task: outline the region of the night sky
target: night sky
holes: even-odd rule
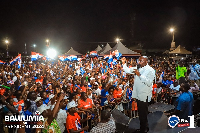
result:
[[[71,46],[78,51],[83,53],[89,50],[95,49],[99,43],[91,43],[93,42],[113,42],[117,36],[123,39],[122,43],[129,47],[133,45],[136,42],[142,42],[145,48],[164,48],[169,49],[172,38],[172,36],[169,32],[169,27],[175,27],[175,38],[176,46],[180,45],[180,44],[190,49],[199,45],[200,39],[200,6],[199,1],[176,1],[165,0],[165,2],[162,0],[138,0],[64,0],[19,0],[15,1],[5,0],[0,0],[0,36],[1,40],[0,48],[5,49],[4,39],[7,37],[10,41],[9,51],[22,52],[24,51],[24,45],[26,42],[29,53],[34,48],[30,47],[35,43],[37,47],[38,52],[44,53],[45,49],[45,41],[48,37],[51,41],[51,46],[57,49],[61,53],[67,52]],[[134,34],[130,34],[132,30]],[[115,43],[111,43],[112,47]]]

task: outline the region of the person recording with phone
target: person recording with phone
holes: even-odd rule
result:
[[[123,57],[122,60],[123,68],[126,73],[131,74],[135,74],[134,81],[133,89],[132,94],[132,98],[136,99],[137,101],[138,109],[140,124],[140,129],[137,129],[136,132],[145,133],[149,131],[147,116],[148,114],[148,102],[152,101],[151,100],[152,95],[152,91],[153,81],[155,77],[155,70],[151,67],[148,64],[148,57],[146,56],[141,56],[138,61],[138,65],[141,68],[133,67],[128,68],[126,64],[126,58]]]

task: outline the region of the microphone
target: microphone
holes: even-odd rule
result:
[[[137,64],[137,69],[138,71],[141,66],[140,64]]]

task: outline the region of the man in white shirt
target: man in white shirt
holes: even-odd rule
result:
[[[93,93],[96,93],[98,97],[101,96],[101,90],[99,88],[99,84],[96,82],[94,82],[94,88]]]
[[[133,86],[132,97],[133,98],[137,99],[138,110],[140,123],[140,129],[136,131],[144,133],[148,132],[149,128],[148,127],[148,122],[147,118],[148,112],[148,102],[152,101],[151,100],[152,95],[152,91],[153,81],[155,77],[155,70],[151,67],[148,64],[148,57],[146,56],[141,56],[138,61],[138,64],[142,67],[138,69],[132,68],[128,68],[126,64],[126,60],[127,59],[123,58],[122,59],[123,68],[126,73],[131,73],[129,74],[135,73],[134,84]]]

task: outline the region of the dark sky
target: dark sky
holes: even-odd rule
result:
[[[68,51],[71,46],[80,52],[84,52],[88,50],[92,50],[99,44],[95,43],[86,43],[89,42],[113,42],[116,37],[123,38],[122,42],[127,46],[131,46],[131,41],[142,41],[145,48],[169,48],[171,42],[172,36],[169,32],[169,28],[172,26],[176,28],[175,35],[176,46],[180,44],[189,48],[191,48],[200,42],[200,6],[199,1],[182,1],[158,0],[80,0],[16,0],[18,1],[0,0],[0,34],[1,42],[0,47],[5,48],[5,45],[3,41],[6,37],[10,39],[10,50],[12,51],[23,52],[25,43],[26,43],[29,51],[34,50],[31,47],[34,43],[37,44],[37,49],[40,53],[45,51],[45,41],[48,37],[51,41],[51,46],[56,48],[62,53]],[[133,17],[135,13],[135,20],[131,22],[131,16]],[[131,28],[134,32],[134,36],[131,36]]]

